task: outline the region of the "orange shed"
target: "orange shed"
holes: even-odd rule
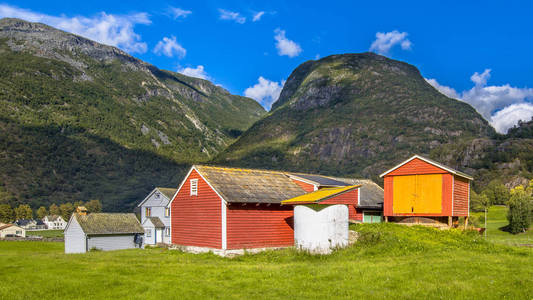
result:
[[[470,182],[474,179],[469,175],[461,172],[429,159],[416,155],[380,175],[384,180],[384,215],[387,221],[406,223],[448,224],[450,226],[458,221],[459,217],[465,217],[465,226],[467,223],[469,214]]]

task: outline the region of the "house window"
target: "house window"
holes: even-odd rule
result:
[[[16,231],[16,235],[22,235],[22,231]]]
[[[150,217],[151,215],[151,207],[146,207],[145,210],[145,215],[146,217]]]
[[[170,215],[170,208],[166,207],[165,210],[165,217],[169,217]]]
[[[146,237],[151,237],[151,229],[147,229],[146,231],[145,229]]]
[[[166,236],[170,236],[170,227],[166,227],[165,230],[165,232]]]
[[[198,179],[191,179],[190,182],[190,194],[191,196],[195,196],[198,195]]]

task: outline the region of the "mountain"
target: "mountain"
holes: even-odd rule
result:
[[[37,23],[32,23],[17,19],[0,19],[0,159],[0,202],[16,203],[29,203],[37,205],[98,198],[103,201],[104,209],[113,210],[128,209],[155,185],[177,186],[186,164],[208,161],[230,144],[246,129],[265,114],[264,109],[253,99],[234,95],[208,81],[157,68],[131,56],[117,48],[105,45]]]
[[[274,104],[270,113],[257,122],[214,160],[218,164],[309,172],[348,176],[353,175],[373,178],[379,182],[379,174],[416,153],[425,155],[472,174],[480,176],[478,183],[482,185],[491,179],[509,175],[509,163],[515,158],[509,153],[526,154],[525,149],[533,149],[531,140],[513,140],[509,137],[499,136],[483,117],[469,104],[447,97],[428,84],[415,66],[371,53],[334,55],[319,60],[305,62],[295,69],[287,80],[279,98]],[[518,176],[518,181],[531,174],[533,164],[527,163],[524,159],[511,174]],[[520,170],[526,171],[523,175]]]

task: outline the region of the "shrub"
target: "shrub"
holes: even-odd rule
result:
[[[514,189],[511,197],[508,203],[509,209],[507,217],[509,222],[509,229],[511,233],[515,234],[521,232],[525,232],[529,227],[531,223],[531,204],[532,200],[530,196],[522,189]]]

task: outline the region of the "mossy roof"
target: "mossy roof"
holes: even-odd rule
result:
[[[89,235],[106,234],[120,234],[143,233],[145,232],[134,213],[91,213],[87,215],[82,215],[76,214],[74,215],[85,233]]]
[[[285,172],[264,170],[233,168],[196,165],[196,169],[227,202],[234,203],[280,203],[284,200],[293,198],[302,195],[306,193],[303,189],[292,181]]]
[[[178,188],[169,188],[157,187],[157,189],[169,199],[171,200],[175,193],[176,193],[177,189]]]
[[[323,188],[313,192],[282,201],[282,204],[304,204],[319,203],[322,201],[326,200],[343,193],[354,189],[361,186],[359,185],[352,185],[350,186],[339,187],[329,188]]]

